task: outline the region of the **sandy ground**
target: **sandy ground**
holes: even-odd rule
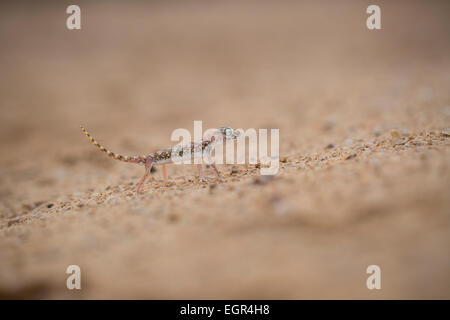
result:
[[[0,298],[335,298],[450,298],[450,196],[449,144],[450,110],[450,5],[448,1],[378,1],[382,9],[382,30],[370,31],[365,27],[366,1],[248,2],[121,3],[102,1],[95,4],[82,2],[82,31],[68,31],[65,27],[65,3],[0,5],[0,145]],[[237,128],[280,128],[280,172],[272,179],[261,180],[255,165],[220,166],[225,181],[219,184],[211,173],[207,183],[197,180],[193,166],[169,166],[170,184],[164,185],[159,167],[145,187],[143,196],[133,193],[143,168],[111,160],[96,150],[78,129],[81,123],[110,150],[129,155],[140,155],[175,144],[169,138],[175,128],[193,129],[193,120],[202,120],[205,128],[227,125]],[[70,291],[66,287],[66,267],[75,264],[81,267],[83,289]],[[366,267],[379,264],[382,274],[382,290],[366,289]]]

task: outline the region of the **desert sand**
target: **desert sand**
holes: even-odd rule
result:
[[[0,144],[0,298],[63,299],[219,299],[389,299],[450,299],[450,148],[450,33],[449,1],[378,1],[382,11],[382,30],[367,30],[365,1],[288,1],[122,2],[79,2],[82,13],[82,30],[66,30],[65,3],[2,3],[0,10]],[[204,127],[280,128],[280,170],[276,176],[262,179],[256,165],[219,165],[224,181],[219,183],[210,171],[206,183],[197,179],[195,166],[168,166],[170,184],[163,184],[161,166],[152,174],[141,195],[135,195],[136,186],[144,168],[110,159],[90,144],[78,127],[83,124],[105,147],[124,155],[141,155],[176,144],[169,139],[174,128],[193,129],[193,120],[202,120]],[[67,266],[80,265],[82,290],[66,289]],[[367,290],[367,266],[378,265],[381,270],[381,290]]]

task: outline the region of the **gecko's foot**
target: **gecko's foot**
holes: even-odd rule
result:
[[[169,180],[164,181],[164,186],[171,186],[175,184],[175,181],[171,179],[167,179]]]

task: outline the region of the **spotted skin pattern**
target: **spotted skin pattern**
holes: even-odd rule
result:
[[[172,153],[174,149],[178,154],[173,156],[183,157],[184,152],[189,152],[193,157],[203,156],[203,152],[206,152],[209,156],[213,150],[215,145],[221,143],[225,139],[236,139],[239,135],[239,131],[233,129],[229,127],[223,127],[213,130],[211,134],[204,141],[195,141],[188,145],[182,146],[177,149],[170,148],[151,153],[145,156],[125,156],[113,152],[100,145],[88,132],[83,126],[80,126],[81,130],[98,149],[112,159],[130,163],[134,163],[145,166],[145,173],[143,177],[140,181],[136,189],[137,193],[141,193],[145,182],[150,174],[150,171],[153,165],[162,165],[164,180],[167,185],[168,180],[166,166],[168,164],[173,163]],[[205,179],[202,173],[202,164],[197,164],[198,173],[201,180],[205,181]],[[221,180],[218,169],[213,162],[211,166],[218,179]]]

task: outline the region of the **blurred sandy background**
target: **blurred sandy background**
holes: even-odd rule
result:
[[[73,2],[2,2],[0,6],[0,298],[376,298],[450,298],[450,197],[449,147],[450,107],[450,3],[446,1],[375,1],[381,8],[382,30],[370,31],[366,27],[368,1],[106,1],[76,2],[82,9],[82,30],[67,31],[65,8]],[[142,167],[110,160],[89,144],[78,128],[81,123],[105,146],[121,154],[138,155],[171,146],[170,135],[175,128],[193,129],[193,120],[203,120],[205,129],[225,125],[237,128],[280,128],[281,169],[274,179],[260,180],[256,166],[220,166],[226,182],[217,184],[212,174],[208,183],[199,182],[192,167],[169,166],[172,185],[163,186],[161,170],[154,172],[141,197],[134,194],[135,184],[143,173]],[[65,286],[67,265],[80,265],[82,273],[82,291],[68,291]],[[382,291],[366,289],[366,267],[373,264],[382,267]]]

